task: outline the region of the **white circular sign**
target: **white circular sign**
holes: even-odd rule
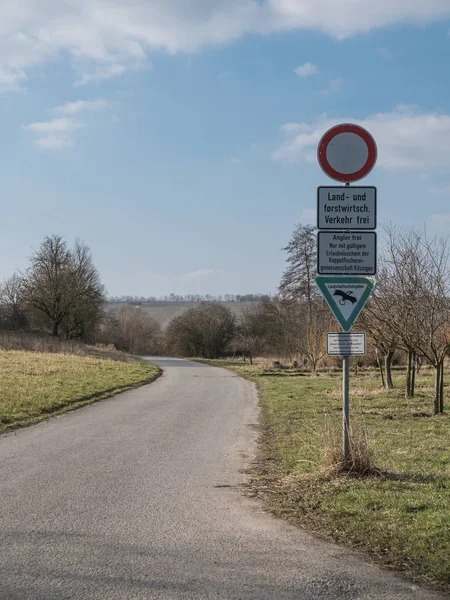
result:
[[[347,175],[360,171],[366,163],[368,158],[369,152],[366,142],[357,134],[346,132],[338,135],[334,137],[327,147],[326,152],[327,161],[332,168],[336,171]]]
[[[345,123],[333,127],[324,134],[318,146],[318,160],[321,167],[328,176],[336,180],[348,183],[364,178],[373,168],[377,159],[377,149],[375,141],[369,132],[362,127],[354,124]]]

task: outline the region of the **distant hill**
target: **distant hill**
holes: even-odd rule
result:
[[[140,308],[147,311],[153,319],[159,323],[164,330],[171,320],[175,317],[181,314],[190,307],[198,306],[200,302],[188,301],[156,301],[147,303],[139,303]],[[235,302],[222,302],[220,303],[228,308],[237,316],[241,315],[244,309],[254,306],[259,301]],[[111,309],[127,305],[126,303],[116,303],[112,302],[108,304],[108,308]],[[128,304],[132,305],[136,306],[136,304]]]

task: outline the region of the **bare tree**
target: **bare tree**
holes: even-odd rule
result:
[[[196,307],[190,308],[180,315],[174,318],[170,323],[166,331],[166,337],[167,345],[171,353],[186,356],[197,356],[205,358],[217,358],[223,356],[235,334],[235,318],[229,309],[219,303],[211,302],[206,302]]]
[[[12,329],[24,329],[27,325],[27,317],[24,310],[23,283],[22,279],[18,274],[14,274],[0,285],[0,316],[3,326]]]
[[[304,356],[314,375],[319,364],[326,354],[326,334],[331,328],[331,322],[332,318],[329,309],[322,300],[318,299],[314,301],[302,303],[299,307],[301,332],[297,339],[297,346],[299,354]]]
[[[359,323],[368,333],[375,343],[377,360],[380,369],[383,386],[391,390],[394,386],[392,375],[392,363],[395,351],[399,345],[399,334],[392,326],[392,319],[400,317],[394,313],[397,307],[397,303],[394,297],[395,292],[392,288],[393,281],[386,267],[382,264],[378,274],[377,284],[372,297],[365,309],[359,317]],[[384,373],[378,357],[379,350],[383,354],[384,362]],[[409,345],[408,328],[405,329],[407,345]],[[407,391],[407,397],[411,396],[409,387]]]
[[[89,308],[89,319],[92,320],[92,312],[100,315],[105,299],[104,290],[97,270],[94,265],[89,248],[78,240],[73,251],[68,249],[66,243],[60,235],[52,235],[46,237],[38,250],[34,252],[30,260],[30,265],[23,279],[24,300],[28,306],[45,315],[50,319],[53,336],[58,336],[62,322],[78,321],[76,327],[80,332],[80,321],[86,316]]]
[[[244,360],[248,357],[251,365],[253,362],[253,358],[258,354],[263,352],[267,344],[266,340],[261,335],[261,331],[258,330],[258,322],[259,308],[257,305],[253,307],[245,309],[239,317],[234,338],[230,341],[230,349],[235,357],[236,354],[244,356]]]
[[[159,354],[162,343],[160,325],[143,309],[139,307],[125,305],[113,310],[109,311],[105,318],[100,332],[97,337],[98,341],[114,344],[117,349],[135,354]]]
[[[395,306],[388,317],[390,325],[408,349],[408,385],[410,396],[414,391],[414,376],[417,352],[424,356],[436,370],[434,405],[435,414],[443,411],[444,398],[443,393],[444,360],[450,345],[450,306],[449,302],[450,282],[450,272],[448,267],[449,253],[448,239],[436,237],[429,239],[426,233],[422,234],[413,230],[406,232],[393,228],[388,228],[388,247],[386,264],[390,271],[393,287],[397,294],[391,294],[391,303]]]

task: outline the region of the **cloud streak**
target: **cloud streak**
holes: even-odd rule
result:
[[[56,113],[66,115],[74,115],[86,111],[97,111],[106,108],[108,104],[106,100],[100,99],[94,100],[83,100],[68,102],[61,106],[57,107],[52,110]]]
[[[94,100],[80,100],[66,103],[51,110],[52,112],[63,116],[46,121],[40,121],[28,124],[22,126],[22,130],[29,131],[39,135],[34,141],[34,144],[43,149],[54,150],[60,150],[74,146],[74,132],[78,130],[86,127],[86,124],[76,120],[72,117],[81,113],[91,111],[98,111],[107,107],[108,103],[102,99]]]

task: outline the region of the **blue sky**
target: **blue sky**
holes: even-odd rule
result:
[[[284,267],[283,247],[296,223],[313,221],[317,185],[331,185],[314,160],[318,140],[329,126],[348,120],[363,124],[376,137],[380,158],[374,171],[361,183],[378,186],[378,221],[426,228],[441,234],[450,233],[450,0],[378,0],[269,0],[257,3],[251,0],[89,0],[5,0],[0,7],[0,105],[2,124],[0,172],[3,202],[0,220],[0,280],[27,265],[27,258],[46,234],[59,233],[71,244],[77,236],[89,245],[109,294],[160,295],[174,293],[250,293],[275,291]]]

